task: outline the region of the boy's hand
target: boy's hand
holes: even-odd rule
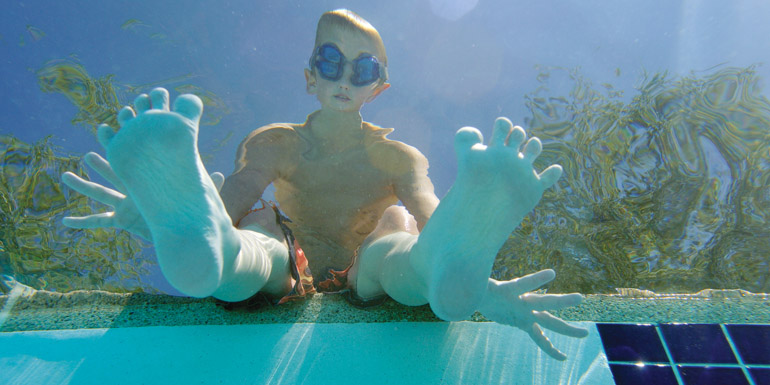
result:
[[[99,202],[113,207],[115,211],[89,215],[84,217],[65,217],[62,223],[69,227],[81,229],[86,228],[115,227],[128,231],[150,241],[152,240],[148,226],[138,211],[131,198],[123,194],[126,190],[122,185],[109,164],[105,159],[96,153],[90,152],[84,158],[87,164],[118,190],[114,190],[93,182],[85,180],[71,172],[67,172],[62,175],[62,181],[72,189]],[[216,172],[210,175],[219,191],[224,181],[224,176],[220,173]]]
[[[488,319],[503,324],[517,327],[528,333],[532,339],[545,353],[558,360],[566,360],[566,355],[557,349],[543,333],[541,326],[557,333],[572,337],[582,338],[588,336],[588,330],[570,325],[546,311],[555,310],[576,305],[582,301],[582,296],[578,294],[553,295],[529,293],[546,283],[551,281],[555,276],[555,271],[548,269],[509,281],[497,281],[489,278],[488,290],[479,311]]]
[[[113,185],[118,190],[114,190],[93,182],[85,180],[71,172],[67,172],[62,175],[62,181],[72,189],[101,203],[113,207],[115,211],[94,214],[83,217],[67,217],[62,221],[66,226],[79,229],[88,228],[115,227],[126,230],[147,240],[152,240],[148,226],[131,199],[123,193],[125,189],[106,160],[96,153],[90,152],[84,158],[86,163],[99,174]]]

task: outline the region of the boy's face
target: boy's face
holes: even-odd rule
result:
[[[320,32],[320,45],[329,43],[335,45],[345,57],[347,61],[344,66],[341,78],[337,80],[328,80],[319,75],[317,70],[305,70],[308,93],[316,95],[321,104],[322,108],[342,112],[358,112],[363,104],[373,100],[382,91],[388,88],[389,84],[377,80],[371,84],[360,86],[356,86],[351,83],[351,78],[353,74],[353,65],[350,61],[362,54],[369,54],[373,56],[379,56],[375,46],[369,38],[360,34],[352,32],[346,32],[339,28],[332,27]]]

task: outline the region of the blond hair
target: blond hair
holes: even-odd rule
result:
[[[367,21],[352,11],[345,9],[340,9],[332,11],[325,12],[320,18],[317,25],[315,45],[313,53],[319,45],[323,43],[320,39],[321,35],[321,31],[331,27],[339,28],[346,32],[353,32],[358,33],[370,39],[377,50],[377,59],[382,65],[387,66],[387,57],[385,47],[380,35],[376,29]]]

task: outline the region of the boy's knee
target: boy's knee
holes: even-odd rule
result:
[[[403,206],[394,205],[389,207],[385,210],[376,227],[367,237],[362,244],[367,245],[378,239],[391,234],[399,232],[404,232],[415,235],[419,234],[416,221],[414,218]]]

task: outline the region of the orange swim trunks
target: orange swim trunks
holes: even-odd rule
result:
[[[348,274],[356,259],[345,269],[340,271],[329,269],[327,279],[314,285],[313,278],[304,252],[294,237],[291,230],[286,224],[290,219],[283,214],[274,203],[261,200],[262,206],[253,211],[257,211],[269,207],[274,211],[277,223],[281,229],[289,249],[290,269],[293,283],[291,292],[280,298],[272,298],[268,295],[259,293],[241,302],[229,302],[217,300],[217,304],[228,310],[255,310],[267,304],[272,305],[278,305],[293,301],[303,300],[318,292],[340,294],[355,307],[364,308],[378,305],[384,302],[388,297],[384,295],[369,299],[365,299],[358,297],[348,284]]]

